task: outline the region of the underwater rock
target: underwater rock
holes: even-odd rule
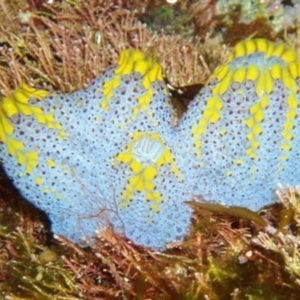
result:
[[[165,249],[168,243],[183,239],[190,225],[191,209],[185,202],[195,195],[201,195],[205,200],[230,205],[244,206],[255,210],[273,201],[277,183],[296,185],[298,181],[300,142],[298,110],[299,106],[300,67],[295,51],[282,44],[277,45],[262,39],[244,41],[237,45],[225,64],[215,71],[206,85],[191,103],[177,126],[172,126],[172,108],[162,76],[161,66],[154,60],[135,50],[127,50],[122,53],[117,65],[111,67],[85,90],[67,94],[38,91],[23,84],[8,97],[0,101],[0,148],[1,158],[5,171],[26,199],[47,213],[52,223],[52,230],[77,243],[91,242],[96,231],[108,226],[131,239],[137,244],[156,249]]]

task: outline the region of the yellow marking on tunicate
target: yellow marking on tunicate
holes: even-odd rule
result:
[[[269,99],[267,95],[265,95],[261,97],[260,104],[261,108],[264,109],[268,107],[269,103]]]
[[[219,81],[223,79],[227,73],[229,69],[229,67],[228,63],[224,63],[226,64],[223,64],[220,68],[216,70],[214,75]]]
[[[297,98],[296,99],[295,94],[291,93],[290,94],[288,97],[288,102],[287,100],[290,109],[297,109],[299,105]]]
[[[288,68],[283,68],[282,71],[282,80],[285,86],[294,93],[296,93],[298,89],[297,84],[295,78],[293,78],[291,73],[290,73]]]
[[[206,132],[208,125],[218,122],[221,117],[222,103],[221,96],[227,92],[231,86],[233,82],[241,83],[246,80],[253,81],[255,85],[255,90],[257,97],[257,101],[250,107],[249,112],[250,116],[244,122],[249,130],[247,137],[250,145],[246,152],[248,156],[254,159],[259,159],[256,152],[259,147],[259,135],[263,133],[263,128],[262,123],[265,116],[265,111],[269,106],[271,94],[274,92],[275,80],[281,80],[288,91],[289,91],[288,102],[289,107],[286,114],[287,124],[294,124],[294,119],[296,115],[298,104],[297,100],[295,96],[299,89],[296,80],[300,74],[300,65],[297,61],[297,56],[295,51],[282,43],[275,44],[264,39],[250,40],[244,41],[236,45],[226,62],[223,66],[216,70],[210,79],[217,79],[218,81],[212,91],[212,99],[214,97],[220,101],[220,109],[214,106],[214,101],[208,100],[197,123],[191,128],[195,142],[196,154],[200,156],[201,140],[201,136]],[[293,137],[290,126],[285,126],[282,134],[283,138],[282,149],[289,152],[291,144],[290,143]],[[235,62],[234,58],[242,58],[246,61],[248,56],[256,53],[259,54],[258,58],[259,62],[251,61],[248,66],[240,59]],[[278,62],[274,63],[269,60],[273,57],[277,57]],[[241,88],[237,93],[244,92]],[[287,120],[292,120],[292,122],[288,123]]]
[[[285,44],[281,43],[279,43],[274,50],[272,54],[274,56],[281,57],[281,56],[285,50],[286,48]]]
[[[191,128],[193,133],[193,137],[195,141],[195,153],[199,156],[200,156],[201,150],[201,140],[200,142],[201,137],[205,132],[208,124],[214,124],[218,122],[220,120],[221,116],[221,111],[223,107],[223,103],[219,96],[215,95],[209,99],[206,103],[206,106],[202,113],[202,118],[198,120],[198,123]]]
[[[245,42],[246,54],[247,55],[249,55],[255,52],[256,52],[257,46],[256,48],[256,44],[254,40],[249,40]]]
[[[246,79],[249,80],[256,81],[259,76],[260,72],[259,68],[257,67],[259,66],[254,65],[250,65],[246,70]]]
[[[290,141],[291,140],[293,139],[293,135],[292,132],[291,132],[287,130],[286,129],[283,133],[283,138]]]
[[[35,180],[36,185],[41,185],[43,182],[42,178],[40,177],[36,177]]]
[[[280,58],[284,60],[285,62],[289,64],[290,63],[295,62],[297,59],[297,54],[295,50],[291,48],[287,48],[285,52],[281,54]]]
[[[282,155],[279,157],[280,161],[285,162],[288,160],[288,156],[284,155]]]
[[[265,93],[270,94],[273,90],[273,80],[269,71],[267,70],[263,70],[265,71],[261,71],[256,83],[256,93],[259,97],[265,94]]]
[[[246,69],[244,68],[239,68],[237,69],[236,69],[233,75],[233,81],[240,83],[244,82],[246,75]]]
[[[265,54],[265,57],[266,61],[268,59],[273,55],[276,44],[272,43],[273,42],[268,42],[268,47]]]
[[[242,43],[238,43],[235,47],[234,49],[235,53],[235,57],[240,57],[245,56],[246,52],[246,49],[244,44],[245,44],[243,41]]]
[[[233,159],[232,162],[237,165],[239,166],[243,164],[244,163],[243,159]]]
[[[48,166],[48,167],[53,168],[55,167],[55,163],[52,159],[48,159],[46,162]]]
[[[222,95],[226,92],[227,92],[230,87],[232,82],[232,78],[233,72],[232,70],[229,70],[225,76],[220,82],[213,90],[213,94],[217,94]]]
[[[286,142],[284,142],[283,144],[282,142],[281,149],[285,151],[290,151],[291,149],[291,145]]]
[[[44,194],[48,194],[49,193],[49,189],[48,188],[44,188],[43,191]]]
[[[299,77],[298,68],[298,62],[292,62],[294,63],[290,63],[288,66],[289,71],[291,75],[294,79],[297,79]]]
[[[135,160],[132,160],[131,165],[130,163],[131,169],[134,173],[138,173],[142,171],[143,167],[141,163]],[[124,162],[123,160],[122,162]]]
[[[256,87],[256,93],[258,97],[262,96],[265,92],[266,91],[265,87],[266,83],[265,74],[266,73],[262,72],[261,73],[257,80]]]
[[[256,45],[257,49],[256,52],[266,52],[268,48],[269,44],[269,43],[270,42],[265,39],[256,39],[255,42],[256,40]]]
[[[114,90],[118,88],[121,82],[122,76],[130,74],[134,72],[140,73],[143,77],[142,84],[145,89],[145,93],[138,98],[137,105],[133,110],[132,115],[133,118],[137,117],[139,111],[143,110],[147,110],[148,106],[152,99],[153,94],[153,90],[151,84],[156,81],[163,81],[163,74],[161,65],[153,58],[148,58],[143,52],[136,50],[125,50],[121,53],[117,68],[115,70],[115,76],[111,79],[104,83],[103,90],[104,98],[100,104],[103,109],[109,109],[109,103],[110,99],[114,96]]]
[[[232,171],[228,171],[224,174],[228,177],[230,177],[232,175]]]
[[[274,80],[281,79],[282,75],[282,66],[279,65],[279,64],[275,64],[271,66],[271,70],[270,71],[271,75]]]
[[[255,151],[256,150],[252,148],[248,148],[246,151],[246,155],[253,159],[258,160],[259,158]]]
[[[281,148],[283,152],[280,159],[280,161],[283,163],[288,160],[282,158],[288,156],[283,153],[289,151],[292,149],[291,141],[292,141],[294,137],[293,132],[295,119],[297,114],[297,109],[299,105],[298,101],[294,93],[291,91],[287,99],[288,109],[287,109],[285,121],[283,125],[283,129],[282,134],[283,140],[281,146]],[[278,168],[278,170],[283,170],[283,164],[279,163]]]
[[[249,110],[250,116],[245,122],[250,131],[247,136],[247,138],[250,144],[249,148],[246,151],[246,155],[247,155],[253,159],[259,159],[258,155],[256,153],[256,149],[258,149],[260,144],[259,145],[258,137],[262,132],[262,128],[260,124],[264,119],[264,110],[268,107],[269,103],[269,99],[267,95],[263,94],[264,95],[260,97],[260,100],[252,105]]]
[[[291,120],[290,121],[286,121],[284,125],[284,130],[288,130],[289,131],[293,130],[294,126],[293,121]],[[295,113],[293,110],[293,114],[291,118],[291,119],[294,118],[295,117]],[[287,112],[287,116],[288,120],[290,118],[289,116],[289,112]]]
[[[5,143],[5,139],[7,135],[11,135],[13,132],[13,125],[9,119],[17,113],[21,113],[27,115],[33,115],[37,118],[37,114],[42,113],[41,109],[37,107],[31,106],[28,103],[29,99],[32,98],[42,99],[46,96],[48,92],[41,90],[37,90],[28,86],[25,84],[21,84],[18,88],[12,92],[11,96],[5,97],[0,103],[0,137],[1,141]]]
[[[146,93],[139,97],[138,100],[139,105],[137,109],[137,113],[141,110],[146,110],[152,99],[153,93],[152,89],[148,89]]]
[[[267,70],[264,71],[265,77],[265,91],[267,94],[271,94],[269,93],[273,92],[273,82],[270,72]]]
[[[11,95],[4,98],[0,103],[0,140],[6,144],[7,151],[10,155],[15,156],[16,160],[20,165],[24,165],[25,170],[27,174],[31,174],[33,170],[38,164],[38,152],[26,150],[22,140],[18,140],[12,137],[14,130],[14,126],[10,119],[12,117],[17,114],[22,114],[28,116],[32,115],[38,123],[43,124],[49,128],[58,130],[58,136],[66,138],[66,132],[61,129],[61,124],[55,121],[52,113],[44,114],[41,108],[33,105],[30,105],[29,100],[33,98],[41,100],[47,96],[48,92],[43,90],[38,90],[23,83],[21,83],[18,88],[12,91]]]
[[[132,172],[124,189],[121,196],[121,206],[128,206],[130,202],[134,197],[134,192],[143,192],[146,199],[151,203],[150,206],[156,212],[160,210],[160,204],[162,200],[162,195],[158,192],[155,191],[156,187],[154,182],[155,178],[159,173],[159,169],[163,166],[170,166],[171,170],[181,182],[181,174],[175,163],[175,161],[171,151],[166,146],[161,137],[156,133],[147,133],[137,132],[133,134],[130,142],[127,146],[124,152],[120,152],[116,157],[116,161],[130,166],[130,171]]]
[[[255,113],[253,117],[254,117],[255,122],[259,123],[263,121],[264,117],[264,113],[262,109],[260,110],[259,110]]]
[[[220,133],[221,136],[223,136],[227,133],[227,129],[221,129],[219,133]]]

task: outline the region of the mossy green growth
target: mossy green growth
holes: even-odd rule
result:
[[[163,5],[153,9],[148,8],[144,14],[140,18],[142,22],[146,23],[149,28],[156,31],[160,31],[162,29],[168,33],[175,33],[179,34],[183,36],[187,36],[191,35],[193,30],[192,21],[191,15],[186,11],[175,6],[167,6]]]
[[[51,247],[48,247],[36,238],[28,233],[24,233],[24,228],[21,228],[24,222],[24,214],[19,211],[17,207],[6,207],[0,198],[0,285],[0,299],[37,299],[41,300],[56,299],[72,299],[83,299],[80,295],[80,289],[75,286],[75,277],[63,264],[59,250]],[[46,235],[42,227],[36,230],[40,238]],[[7,203],[14,202],[14,199],[7,198]]]
[[[262,257],[258,257],[253,261],[249,261],[246,263],[240,263],[238,259],[238,255],[234,254],[226,253],[227,257],[213,258],[209,258],[209,267],[207,271],[208,281],[211,285],[212,288],[217,295],[219,300],[236,299],[240,300],[245,299],[258,300],[262,299],[281,300],[287,299],[288,294],[292,296],[293,292],[284,285],[285,282],[289,281],[287,273],[282,269],[274,267],[274,263],[280,261],[279,256],[267,257],[271,260],[267,263]]]

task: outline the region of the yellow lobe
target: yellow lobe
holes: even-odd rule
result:
[[[30,115],[32,115],[32,111],[30,106],[28,105],[20,104],[18,105],[19,111],[19,112],[27,116]]]
[[[134,159],[131,163],[130,165],[133,172],[136,173],[136,174],[141,172],[143,167],[142,167],[141,163],[140,163]]]
[[[270,42],[265,39],[258,39],[254,40],[256,41],[257,52],[266,52],[269,44],[269,43]]]
[[[293,139],[293,135],[291,131],[284,131],[283,134],[284,139],[289,140],[289,141]]]
[[[286,155],[282,155],[279,157],[280,161],[284,162],[288,160],[288,157]]]
[[[13,132],[14,128],[12,124],[10,122],[6,117],[7,116],[2,115],[2,117],[0,114],[0,120],[2,124],[2,126],[0,126],[0,129],[2,133],[2,134],[7,135],[11,135]],[[3,141],[4,143],[4,139],[0,139]],[[2,128],[3,129],[3,133],[2,130],[1,130]]]
[[[233,163],[237,165],[241,165],[245,162],[241,159],[233,159]]]
[[[17,107],[11,98],[7,97],[5,97],[2,102],[3,103],[0,103],[2,108],[4,112],[9,118],[18,113],[18,109]]]
[[[48,159],[47,162],[48,167],[53,168],[55,167],[55,163],[52,159]]]
[[[264,113],[262,109],[261,109],[257,111],[254,117],[256,122],[262,122],[264,118]]]
[[[31,87],[24,83],[21,83],[18,89],[22,91],[22,93],[29,98],[31,98],[32,97],[40,100],[46,97],[49,92],[44,90],[38,90],[32,87]]]
[[[258,97],[259,95],[259,97],[263,95],[265,91],[265,87],[266,83],[265,80],[265,76],[264,71],[263,74],[262,72],[257,80],[256,87],[256,93]]]
[[[295,93],[297,92],[297,85],[294,78],[291,75],[287,67],[282,70],[282,80],[284,84],[287,88],[291,90]]]
[[[267,95],[263,95],[261,99],[260,104],[263,109],[267,108],[269,104],[269,99]]]
[[[21,165],[23,165],[26,161],[26,159],[23,153],[18,151],[17,153],[16,151],[16,156],[17,162]]]
[[[43,114],[38,114],[35,116],[37,121],[42,124],[45,124],[46,122],[45,115]]]
[[[148,166],[145,170],[144,172],[144,176],[147,181],[153,180],[154,178],[157,174],[157,170],[152,166]]]
[[[287,50],[282,53],[281,58],[282,59],[287,63],[288,63],[288,64],[293,62],[297,60],[297,54],[295,50],[291,48],[288,48]]]
[[[253,140],[251,143],[251,147],[254,149],[257,149],[259,146],[260,145],[258,141],[257,140]]]
[[[9,154],[10,154],[14,156],[18,152],[24,148],[24,146],[22,142],[17,140],[10,137],[8,137],[6,143],[7,147]]]
[[[148,70],[150,66],[149,65],[148,61],[146,60],[137,60],[139,61],[135,61],[133,65],[133,71],[139,72],[139,73],[143,74],[147,73]]]
[[[240,42],[242,43],[238,43],[237,46],[236,44],[234,49],[235,57],[240,57],[245,56],[246,52],[246,50],[244,46],[244,42]]]
[[[257,124],[253,127],[253,133],[256,135],[258,135],[262,133],[262,131],[261,127]]]
[[[286,46],[285,48],[285,44],[281,43],[279,44],[278,44],[276,48],[275,48],[273,52],[273,56],[281,57],[281,56],[285,50]]]
[[[274,80],[281,79],[282,75],[282,67],[278,64],[274,64],[271,68],[270,72],[272,77]]]
[[[19,102],[25,104],[27,104],[29,100],[29,99],[19,88],[17,89],[13,92],[13,97]]]
[[[36,185],[41,185],[43,182],[42,178],[40,177],[36,177],[35,180]]]
[[[294,94],[292,93],[290,93],[288,97],[288,100],[287,101],[290,108],[297,109],[298,107],[298,101]]]
[[[228,63],[226,63],[224,64],[215,71],[213,76],[217,78],[218,80],[222,80],[226,75],[229,69],[229,67]]]
[[[294,110],[289,110],[286,115],[287,119],[294,119],[296,116],[296,111]]]
[[[298,78],[299,74],[298,71],[298,62],[294,62],[290,64],[289,65],[288,67],[289,71],[294,79]]]
[[[293,120],[288,120],[290,121],[285,122],[284,126],[284,130],[292,130],[294,126],[293,122],[291,121]]]
[[[265,90],[269,95],[273,90],[273,82],[270,72],[267,70],[266,69],[264,73],[265,77]]]
[[[244,82],[244,81],[246,77],[246,69],[244,68],[239,68],[234,72],[233,77],[233,81],[240,83]]]
[[[255,65],[252,65],[248,66],[246,73],[246,79],[249,80],[256,81],[259,76],[260,72],[259,68],[257,68],[259,67]]]
[[[250,114],[255,115],[253,114],[257,114],[255,113],[260,110],[260,102],[257,102],[253,104],[250,108]]]
[[[268,42],[268,47],[266,51],[265,58],[265,59],[269,59],[273,54],[275,48],[275,44],[271,42]]]
[[[252,118],[247,119],[246,124],[249,128],[252,128],[254,126],[255,122],[254,118],[250,117]]]
[[[232,75],[233,71],[231,70],[229,70],[229,71],[219,84],[216,86],[217,90],[217,92],[221,95],[223,95],[229,88],[232,82]]]
[[[290,151],[291,149],[291,145],[287,143],[283,143],[281,146],[281,149],[285,151]]]
[[[160,64],[156,62],[154,63],[153,63],[147,74],[150,81],[151,82],[158,81],[156,80],[163,81],[162,68]]]
[[[224,128],[219,131],[220,136],[223,136],[227,133],[227,129]]]
[[[210,123],[214,124],[215,123],[219,120],[221,116],[219,112],[218,111],[214,111],[213,113],[209,118]]]
[[[253,148],[249,148],[248,150],[247,148],[246,155],[253,159],[258,159],[257,153],[256,155],[254,148],[253,150]]]
[[[248,55],[253,53],[256,52],[256,44],[254,40],[248,40],[245,42],[246,54]]]

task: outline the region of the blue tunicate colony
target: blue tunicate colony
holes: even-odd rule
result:
[[[53,231],[77,243],[82,242],[82,238],[91,241],[96,231],[108,226],[131,239],[137,244],[156,249],[164,249],[168,243],[184,238],[190,224],[191,210],[184,202],[197,195],[208,201],[243,206],[256,210],[274,200],[274,193],[278,183],[296,185],[298,181],[300,135],[296,131],[300,127],[298,115],[299,104],[300,68],[295,51],[282,44],[277,45],[262,39],[245,41],[237,45],[225,64],[215,71],[205,87],[191,104],[177,127],[172,126],[172,109],[162,77],[160,64],[136,50],[128,50],[122,53],[117,65],[110,68],[86,90],[81,90],[71,94],[52,93],[48,95],[23,84],[8,97],[0,101],[0,151],[4,169],[25,198],[49,215]]]

